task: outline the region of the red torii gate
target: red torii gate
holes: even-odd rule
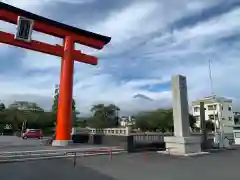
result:
[[[111,38],[80,29],[64,24],[48,19],[9,5],[4,3],[0,2],[0,20],[2,20],[13,24],[17,24],[19,28],[16,36],[15,35],[5,32],[0,31],[0,42],[11,45],[48,54],[57,56],[62,57],[60,81],[60,89],[59,96],[57,120],[56,135],[56,139],[53,143],[53,145],[67,145],[71,137],[72,117],[72,97],[74,65],[74,60],[88,64],[97,65],[97,57],[92,56],[84,54],[79,51],[74,49],[74,44],[79,43],[99,50],[103,48],[106,44],[110,42]],[[33,30],[54,36],[64,39],[64,45],[53,45],[42,42],[41,41],[31,40],[31,31]],[[25,19],[25,26],[24,24]]]

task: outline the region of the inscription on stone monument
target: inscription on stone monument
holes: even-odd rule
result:
[[[187,78],[183,76],[179,76],[179,78],[180,90],[186,90],[187,88],[186,79]]]

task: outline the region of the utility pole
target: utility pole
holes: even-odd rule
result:
[[[220,146],[221,147],[223,147],[223,141],[224,137],[222,123],[220,118],[222,117],[222,112],[221,110],[222,106],[221,102],[219,102],[217,101],[216,96],[214,93],[213,86],[212,74],[211,67],[211,61],[209,58],[208,62],[209,74],[210,84],[212,96],[213,102],[218,102],[219,104],[220,105],[219,108],[220,108],[219,111],[220,112],[218,116],[218,122],[220,130],[220,136],[218,135],[217,128],[217,120],[215,116],[215,107],[213,104],[213,108],[214,124],[214,142]]]
[[[212,98],[215,103],[215,97],[213,89],[212,73],[211,70],[211,61],[209,58],[208,63],[209,75],[210,85],[212,97]],[[216,137],[217,133],[217,126],[215,114],[215,109],[213,105],[213,111],[214,125],[214,134]]]

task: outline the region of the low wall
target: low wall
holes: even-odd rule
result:
[[[78,133],[74,135],[73,136],[73,142],[76,143],[85,143],[98,145],[119,146],[123,148],[127,151],[129,152],[133,152],[145,150],[158,150],[160,149],[165,150],[165,147],[164,136],[171,136],[174,134],[170,133],[146,132],[130,133],[132,132],[128,130],[130,129],[122,128],[108,128],[110,129],[100,130],[93,130],[93,129],[88,133]],[[213,147],[213,143],[214,135],[210,132],[207,137],[208,137],[207,146],[204,147],[210,148]],[[231,141],[229,142],[233,141],[233,134],[225,134],[225,138],[226,137]],[[201,133],[192,133],[193,136],[201,136]]]
[[[85,143],[97,145],[98,145],[119,146],[123,148],[127,151],[129,152],[133,152],[145,150],[154,150],[163,149],[165,148],[165,144],[163,140],[162,135],[155,136],[151,135],[147,135],[147,139],[145,135],[138,135],[118,136],[114,135],[96,134],[79,134],[72,135],[72,139],[74,143]]]
[[[72,135],[72,139],[73,143],[89,143],[89,134],[85,133],[80,133]]]
[[[87,143],[94,144],[100,145],[100,144],[104,145],[115,146],[119,146],[123,148],[127,151],[129,152],[133,151],[133,146],[132,148],[133,140],[133,136],[116,136],[110,135],[90,134],[89,137],[89,142]]]

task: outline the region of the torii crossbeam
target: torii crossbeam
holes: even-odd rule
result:
[[[64,146],[68,144],[68,142],[71,138],[72,116],[72,99],[74,64],[74,60],[88,64],[97,65],[97,57],[84,54],[79,51],[74,49],[74,44],[77,43],[97,49],[102,49],[106,44],[110,42],[111,38],[77,28],[51,20],[4,3],[0,2],[0,20],[19,25],[18,26],[18,31],[16,35],[0,31],[0,42],[11,45],[52,55],[58,56],[62,58],[61,64],[60,87],[58,107],[57,117],[56,138],[52,145]],[[61,38],[64,40],[63,46],[59,45],[53,45],[35,40],[31,40],[31,31],[33,30]]]

